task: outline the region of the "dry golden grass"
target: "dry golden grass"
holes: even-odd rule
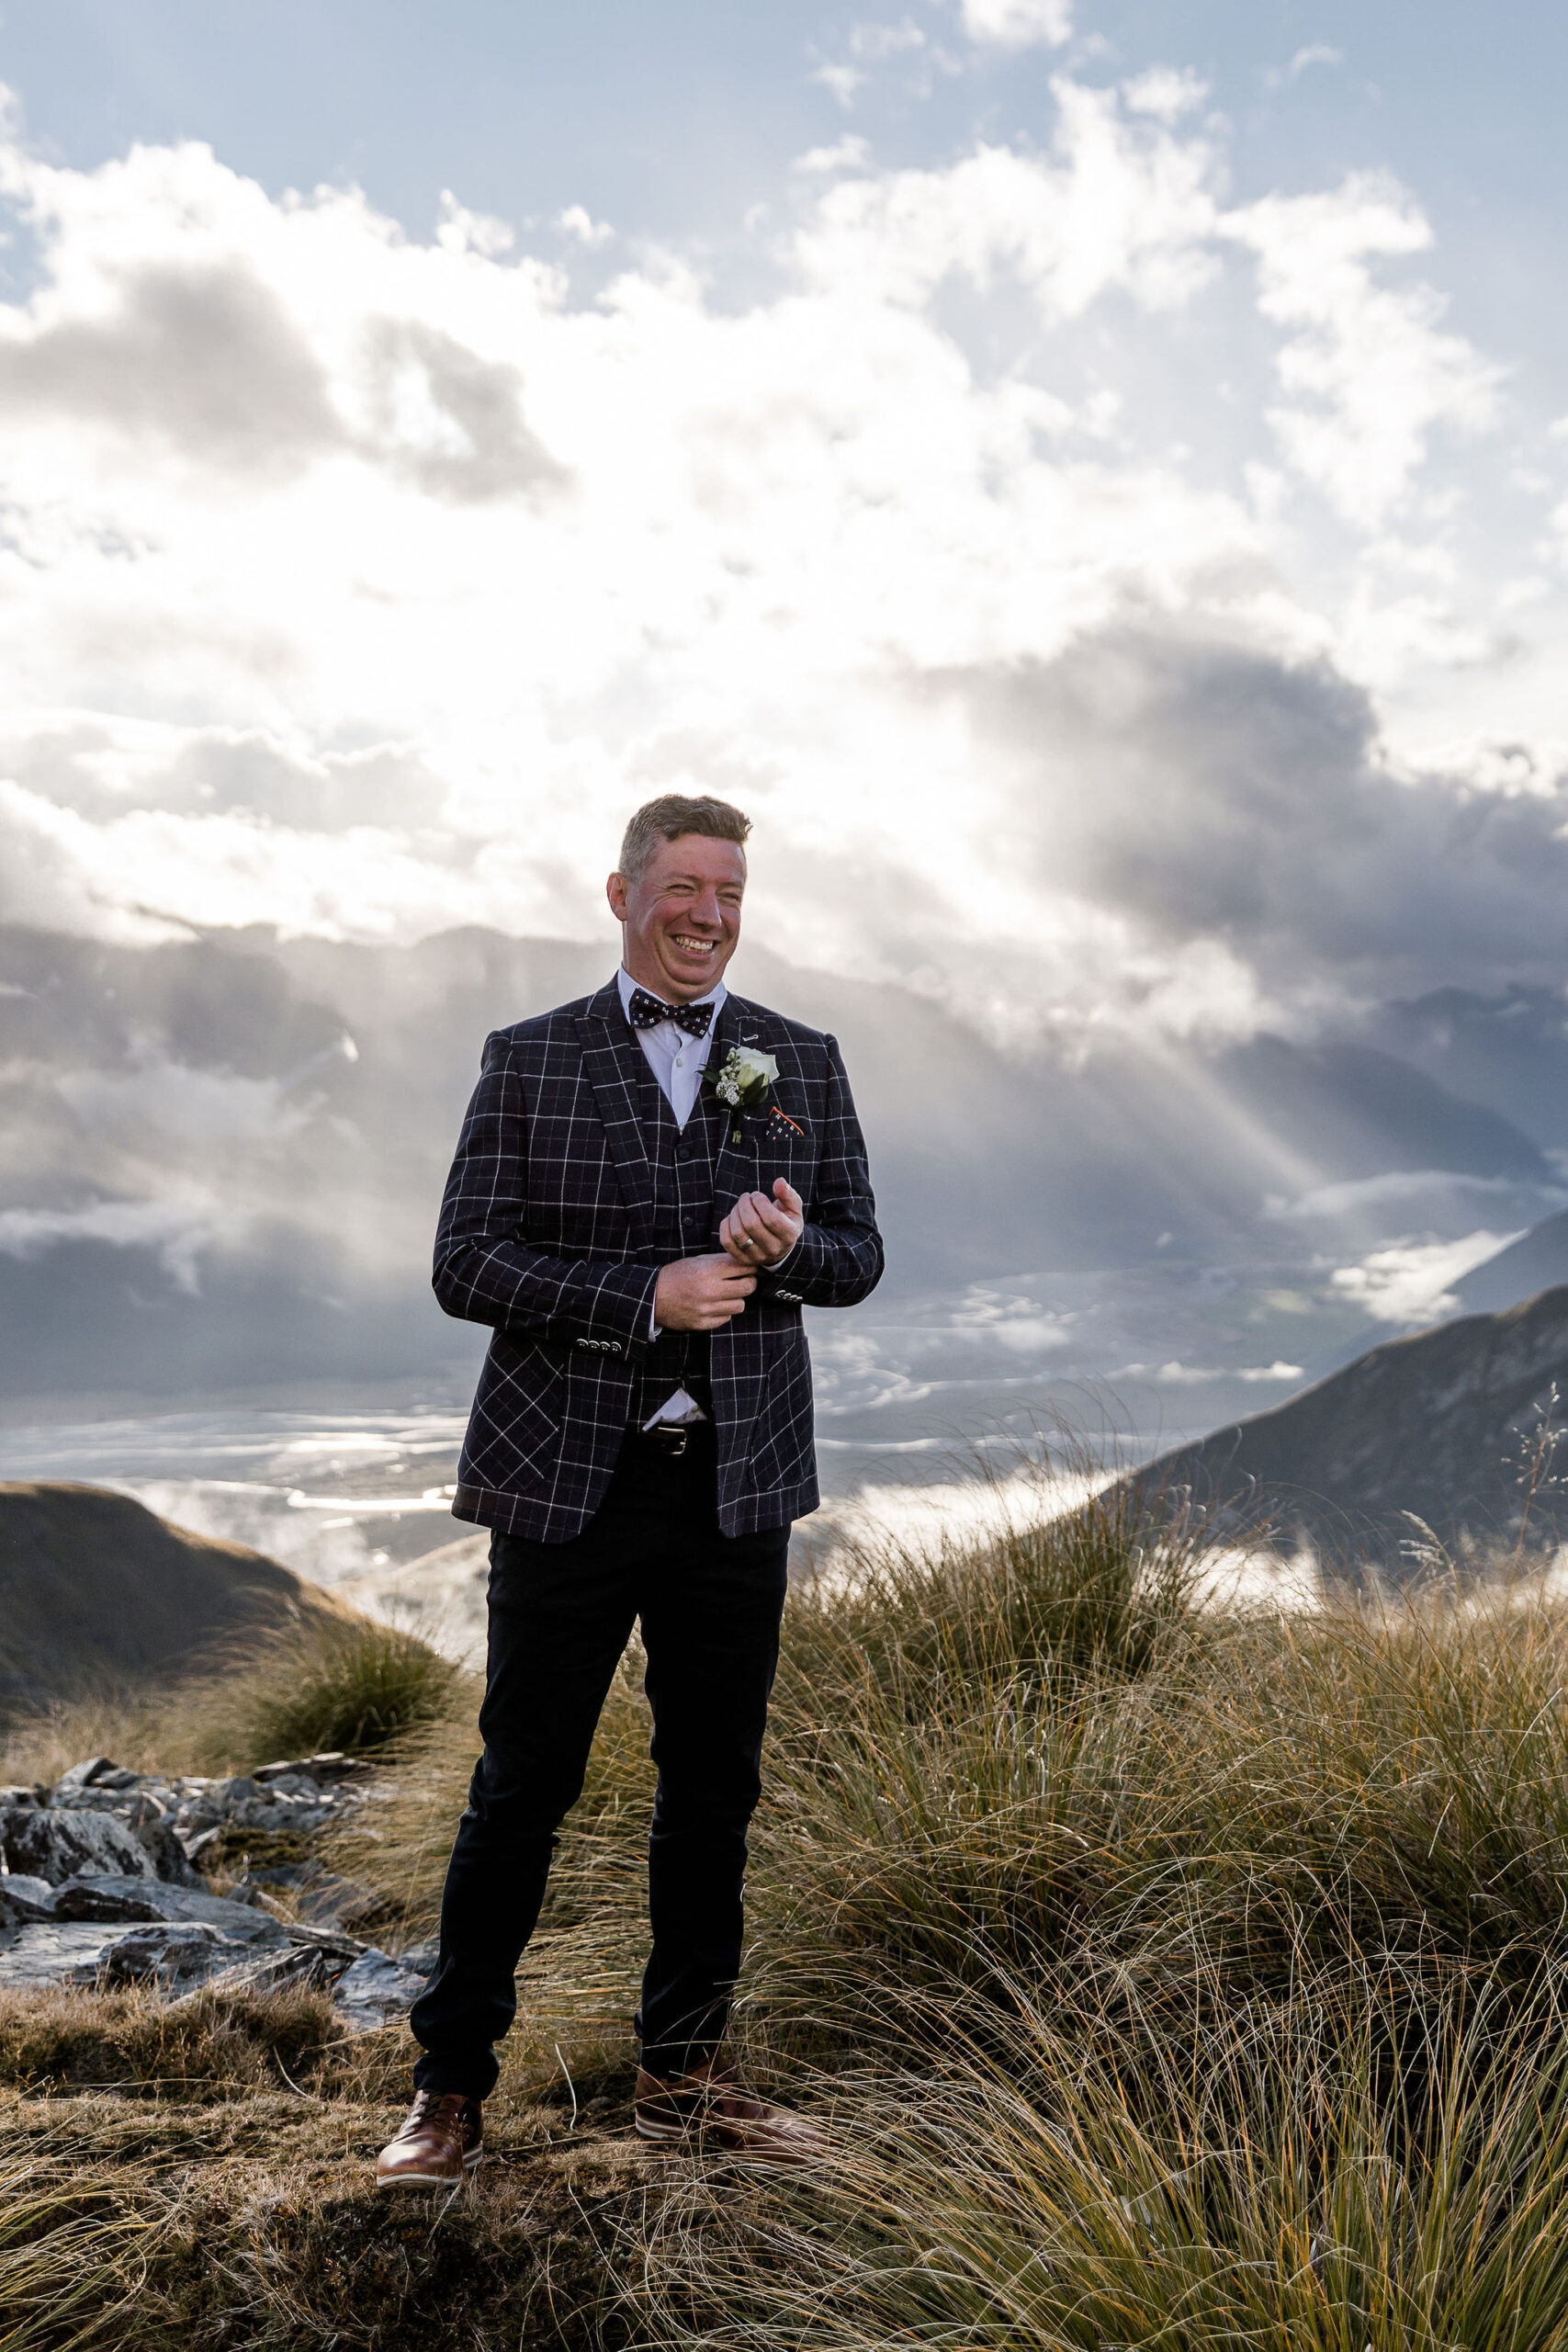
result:
[[[833,2118],[839,2154],[825,2177],[767,2182],[642,2154],[627,2132],[651,1779],[637,1659],[613,1689],[584,1796],[567,1826],[492,2116],[501,2161],[446,2211],[377,2199],[368,2161],[399,2112],[410,2046],[396,2031],[344,2043],[319,1998],[156,2007],[135,1996],[46,1996],[0,2014],[0,2098],[46,2191],[11,2292],[0,2239],[0,2314],[39,2324],[38,2248],[59,2236],[60,2343],[93,2311],[117,2345],[183,2339],[192,2352],[302,2346],[700,2345],[719,2352],[884,2352],[894,2345],[1039,2352],[1136,2344],[1175,2352],[1568,2351],[1568,1608],[1522,1579],[1296,1615],[1203,1603],[1204,1560],[1112,1493],[1072,1517],[919,1557],[885,1547],[792,1600],[750,1879],[750,1951],[736,2036],[756,2074]],[[476,1684],[389,1753],[377,1798],[333,1859],[381,1894],[389,1943],[428,1931],[475,1752]]]

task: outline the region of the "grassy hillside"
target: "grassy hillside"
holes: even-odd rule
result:
[[[85,2325],[113,2346],[373,2347],[649,2345],[863,2352],[874,2346],[1045,2347],[1558,2347],[1568,2336],[1568,1611],[1545,1584],[1440,1582],[1398,1606],[1280,1613],[1204,1598],[1210,1564],[1111,1493],[1079,1517],[934,1557],[862,1557],[793,1600],[748,1897],[754,1946],[737,2032],[754,2074],[830,2120],[840,2153],[826,2178],[782,2181],[642,2150],[628,2133],[649,1768],[635,1663],[614,1690],[586,1794],[568,1827],[492,2116],[497,2158],[455,2201],[377,2199],[367,2166],[404,2098],[401,2030],[344,2043],[319,1996],[195,1996],[159,2010],[141,1994],[16,1996],[1,2010],[0,2343],[66,2344]],[[426,1932],[473,1749],[473,1685],[426,1694],[423,1727],[404,1736],[344,1866],[380,1891],[383,1943]],[[181,1724],[147,1719],[144,1738],[177,1743]]]
[[[89,1486],[45,1482],[0,1482],[0,1707],[83,1694],[89,1690],[156,1684],[189,1671],[192,1662],[242,1642],[298,1629],[320,1643],[343,1634],[359,1621],[343,1603],[274,1560],[247,1547],[174,1527],[130,1498]]]

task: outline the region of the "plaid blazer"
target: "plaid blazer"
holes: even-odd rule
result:
[[[434,1290],[446,1313],[495,1327],[459,1464],[454,1515],[550,1543],[576,1535],[604,1500],[628,1422],[635,1369],[647,1347],[660,1253],[654,1244],[654,1191],[638,1098],[647,1061],[613,981],[595,994],[491,1035],[443,1203],[434,1257]],[[717,1438],[719,1526],[729,1535],[781,1525],[818,1506],[810,1369],[801,1308],[854,1305],[874,1289],[885,1264],[862,1136],[836,1040],[731,994],[721,1006],[708,1069],[738,1043],[774,1055],[779,1070],[769,1105],[740,1116],[741,1142],[722,1141],[715,1160],[714,1250],[719,1222],[740,1193],[787,1179],[806,1203],[806,1230],[787,1259],[763,1271],[744,1312],[712,1336],[711,1383]]]

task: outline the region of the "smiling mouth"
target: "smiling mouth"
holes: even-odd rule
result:
[[[717,944],[716,941],[697,939],[689,935],[671,934],[672,944],[682,951],[705,955],[712,953]]]

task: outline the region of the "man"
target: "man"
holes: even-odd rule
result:
[[[871,1293],[884,1267],[863,1145],[836,1041],[728,992],[721,978],[739,940],[750,821],[723,801],[668,794],[634,816],[606,891],[625,933],[621,972],[596,994],[491,1036],[446,1195],[435,1250],[434,1291],[446,1311],[495,1327],[459,1466],[455,1513],[492,1528],[483,1747],[446,1878],[438,1965],[411,2019],[422,2048],[412,2112],[377,2165],[384,2185],[443,2185],[480,2161],[481,2104],[499,2072],[492,2046],[515,2015],[514,1971],[537,1919],[557,1828],[581,1789],[592,1731],[635,1621],[640,1620],[658,1775],[649,1860],[652,1946],[642,1985],[636,2118],[640,2133],[776,2162],[807,2162],[821,2142],[807,2122],[747,2095],[718,2061],[741,1953],[743,1872],[784,1601],[791,1521],[818,1504],[804,1306],[852,1306]]]

